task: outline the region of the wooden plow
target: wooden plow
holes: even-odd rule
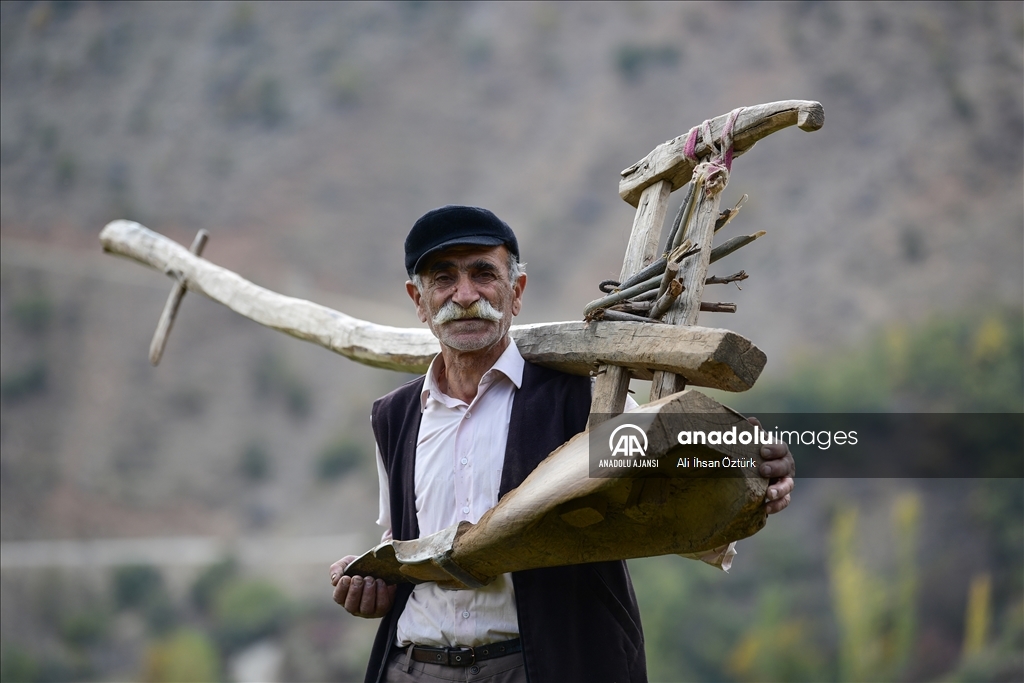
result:
[[[346,568],[349,575],[369,575],[390,581],[435,581],[448,588],[477,588],[505,571],[675,553],[696,555],[755,533],[765,524],[764,500],[768,482],[756,473],[761,460],[754,427],[742,416],[686,386],[742,391],[751,388],[767,361],[763,352],[738,333],[695,325],[700,311],[735,311],[733,304],[702,302],[705,285],[744,280],[745,272],[722,277],[708,276],[708,266],[765,233],[733,238],[714,248],[713,235],[733,218],[741,205],[719,212],[720,194],[729,180],[732,162],[764,136],[793,125],[810,132],[822,127],[825,115],[818,102],[784,101],[738,109],[713,119],[662,145],[622,172],[619,195],[637,209],[619,279],[602,283],[602,297],[586,305],[583,321],[514,326],[510,333],[526,360],[574,374],[596,376],[589,428],[549,455],[519,487],[506,495],[475,524],[464,522],[415,541],[389,541],[370,550]],[[185,291],[196,291],[259,323],[322,346],[365,365],[422,374],[440,346],[428,330],[395,328],[356,319],[321,305],[272,292],[202,258],[203,230],[190,250],[136,223],[114,220],[99,235],[104,249],[161,271],[176,280],[149,350],[152,363],[158,363]],[[661,464],[648,473],[626,477],[595,466],[593,444],[611,444],[615,431],[624,425],[643,432],[647,459]],[[734,431],[748,440],[701,446],[681,446],[674,429]],[[741,463],[723,477],[673,470],[679,458],[692,456]],[[651,403],[622,415],[630,378],[652,379]],[[658,253],[671,192],[689,185],[689,194],[666,231],[664,253]]]

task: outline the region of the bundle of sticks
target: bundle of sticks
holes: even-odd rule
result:
[[[692,245],[690,240],[682,238],[692,210],[692,190],[684,201],[675,219],[669,235],[667,253],[624,281],[606,280],[600,283],[599,287],[605,296],[590,303],[584,308],[584,319],[647,322],[660,322],[684,290],[680,276],[686,260],[700,251],[700,247]],[[709,264],[712,264],[764,235],[766,231],[759,231],[755,234],[735,236],[711,250]],[[733,219],[748,197],[744,194],[733,208],[721,211],[714,227],[715,234]],[[723,284],[745,280],[748,276],[745,270],[726,276],[708,276],[704,284]],[[699,310],[706,312],[736,312],[736,303],[702,302]]]

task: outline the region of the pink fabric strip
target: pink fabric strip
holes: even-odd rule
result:
[[[724,162],[726,169],[730,171],[734,153],[734,148],[732,138],[732,132],[736,121],[740,113],[743,111],[744,107],[739,107],[731,112],[727,121],[722,137],[725,148]]]
[[[695,154],[695,149],[698,130],[698,127],[693,127],[690,131],[684,147],[683,153],[686,158],[696,163],[698,160]]]

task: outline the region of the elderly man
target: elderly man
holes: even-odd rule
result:
[[[507,332],[520,310],[528,276],[520,268],[518,242],[510,227],[485,208],[447,206],[428,212],[415,223],[405,243],[406,288],[420,318],[440,341],[441,351],[424,375],[376,401],[372,413],[381,486],[379,522],[386,530],[383,538],[410,539],[433,533],[464,520],[475,523],[500,497],[515,487],[552,451],[586,427],[591,397],[591,381],[526,363]],[[356,617],[382,618],[365,681],[459,680],[505,682],[646,681],[644,642],[637,605],[625,562],[608,562],[514,572],[476,590],[446,591],[431,583],[394,586],[372,577],[341,576],[355,556],[346,556],[330,568],[335,600]],[[794,463],[785,444],[765,448],[762,474],[772,479],[767,510],[774,513],[789,505]]]

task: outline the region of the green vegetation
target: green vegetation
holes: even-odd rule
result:
[[[52,300],[46,293],[36,292],[18,300],[13,304],[11,312],[19,327],[27,333],[36,334],[43,332],[49,327],[53,317],[54,308]]]
[[[62,639],[72,647],[81,648],[88,647],[102,641],[107,635],[110,625],[110,616],[103,607],[97,605],[90,608],[71,613],[63,617],[59,625]]]
[[[661,45],[643,45],[627,43],[619,46],[614,53],[614,64],[621,78],[628,83],[637,83],[641,81],[648,71],[657,68],[673,68],[681,61],[682,56],[678,48],[671,44]]]
[[[17,372],[10,374],[0,379],[0,396],[7,400],[14,402],[20,401],[45,392],[47,388],[47,378],[48,374],[46,361],[40,360]]]
[[[246,445],[241,454],[239,465],[239,472],[245,479],[251,482],[260,482],[268,480],[272,473],[272,459],[263,441],[254,441]]]
[[[145,620],[151,632],[158,634],[166,633],[177,622],[177,615],[173,604],[164,584],[163,578],[158,569],[148,565],[128,565],[116,568],[113,578],[113,592],[115,605],[118,610],[137,610]]]
[[[145,654],[143,680],[147,683],[208,683],[222,679],[220,673],[220,659],[215,645],[210,638],[201,632],[193,629],[179,629],[170,635],[151,644]]]
[[[263,580],[241,579],[227,582],[214,598],[213,613],[217,639],[227,651],[237,650],[262,638],[279,633],[286,624],[291,611],[287,598],[276,586]]]
[[[330,444],[322,451],[316,462],[316,477],[322,481],[331,481],[339,479],[360,468],[365,460],[362,446],[359,442],[343,436]]]
[[[55,175],[56,185],[59,190],[68,190],[74,185],[78,172],[78,162],[75,156],[69,152],[63,152],[56,158]]]
[[[916,328],[893,323],[854,349],[848,349],[826,356],[811,356],[798,360],[784,378],[768,378],[744,394],[730,395],[723,400],[740,410],[754,409],[769,412],[1022,412],[1024,405],[1024,316],[1020,310],[996,310],[951,316],[935,316]]]
[[[192,585],[190,593],[193,604],[202,614],[208,614],[212,609],[215,597],[226,585],[238,575],[238,569],[237,562],[232,558],[227,558],[203,570]]]
[[[342,108],[356,105],[361,98],[364,85],[362,76],[358,68],[352,64],[345,62],[339,64],[331,71],[329,87],[330,95],[335,104]]]
[[[259,357],[253,368],[253,379],[257,396],[282,402],[290,416],[297,418],[308,417],[312,409],[311,391],[304,381],[291,371],[280,356],[269,352]]]

